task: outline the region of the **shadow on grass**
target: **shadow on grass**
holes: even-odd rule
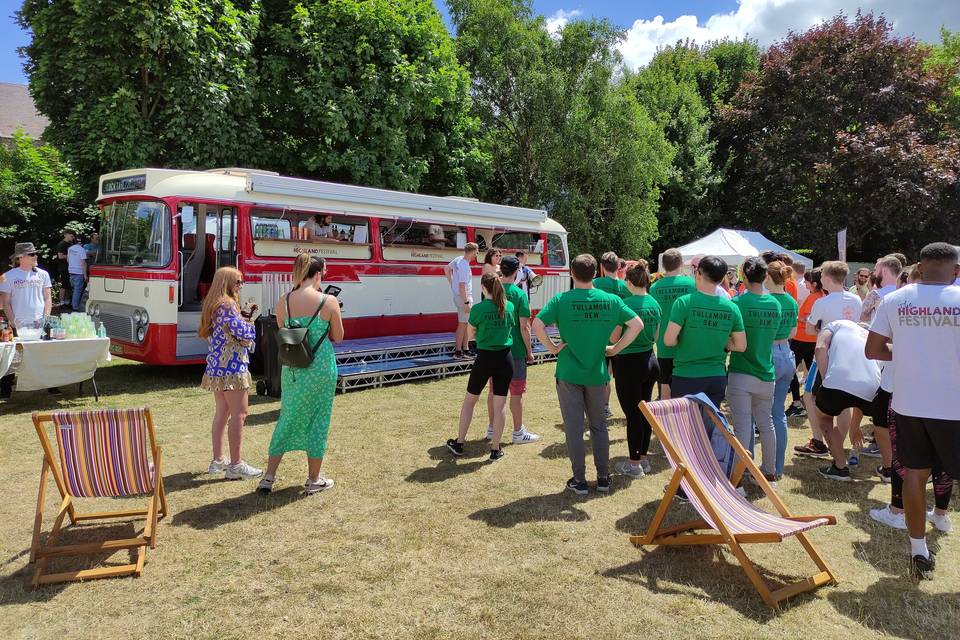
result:
[[[277,423],[280,412],[279,406],[276,409],[267,411],[262,413],[249,413],[245,421],[244,426],[252,426],[273,425]]]
[[[921,590],[906,577],[908,568],[906,554],[900,553],[901,577],[883,577],[862,592],[850,592],[832,591],[827,595],[827,599],[839,613],[848,617],[856,623],[889,636],[914,640],[929,640],[933,638],[956,637],[958,621],[957,602],[960,602],[960,593],[931,593]],[[891,602],[896,602],[898,606],[891,607]]]
[[[546,459],[563,459],[567,457],[567,447],[565,442],[555,442],[543,448],[539,455]],[[589,439],[585,439],[585,450],[587,455],[592,455],[592,443]],[[625,442],[625,439],[622,438],[618,439],[612,439],[608,442],[611,447]]]
[[[214,503],[203,505],[177,513],[172,520],[172,524],[176,526],[184,525],[197,529],[212,529],[225,524],[241,521],[259,514],[279,509],[303,498],[303,487],[291,486],[264,496],[252,491]]]
[[[743,616],[762,624],[775,618],[777,613],[766,606],[737,562],[728,560],[719,547],[706,545],[682,547],[658,547],[649,551],[641,551],[642,559],[609,569],[600,573],[603,577],[620,580],[659,594],[675,595],[682,599],[700,597],[706,601],[723,603]],[[797,577],[772,572],[761,566],[753,565],[772,589],[776,589],[779,585],[797,581]],[[781,604],[781,609],[789,608],[810,600],[815,597],[810,592],[796,596]]]
[[[471,520],[481,521],[491,527],[502,528],[511,528],[517,525],[529,522],[555,521],[576,522],[590,520],[590,515],[575,505],[588,498],[578,496],[564,489],[560,493],[526,497],[501,506],[476,511],[468,516]]]
[[[429,484],[446,481],[457,477],[463,475],[475,472],[487,464],[485,461],[462,462],[458,462],[454,460],[445,459],[440,461],[436,467],[425,467],[414,471],[404,479],[408,482]]]
[[[26,604],[49,601],[66,589],[71,583],[67,582],[43,585],[35,589],[31,584],[36,568],[36,564],[26,564],[21,569],[0,579],[0,592],[3,596],[0,605],[17,604]],[[128,521],[107,523],[101,522],[80,523],[62,528],[57,544],[77,544],[135,537],[142,532],[144,520],[132,519]],[[47,574],[136,563],[137,549],[124,549],[105,553],[49,558],[46,570]],[[20,557],[29,556],[30,550],[26,549],[3,564],[11,562]],[[151,557],[151,549],[146,550],[148,567]],[[41,539],[46,542],[49,531],[44,531]],[[163,523],[161,519],[161,540]],[[145,568],[144,573],[149,572],[149,568]],[[130,578],[126,576],[115,579]]]
[[[846,511],[845,518],[850,524],[870,535],[870,539],[866,542],[852,541],[853,552],[855,557],[869,564],[878,571],[893,576],[905,576],[907,566],[903,543],[906,532],[892,528],[872,519],[869,514],[869,509],[885,507],[885,503],[873,500],[867,500],[862,505],[862,509]],[[939,551],[939,540],[944,534],[934,528],[927,532],[927,539],[930,547],[935,553]]]
[[[866,468],[851,467],[854,480],[847,482],[836,481],[820,476],[818,469],[831,465],[831,460],[794,457],[793,461],[785,467],[784,476],[797,479],[798,483],[791,487],[790,493],[803,495],[816,500],[852,504],[861,507],[874,502],[867,497],[875,487],[876,483]]]
[[[490,453],[490,443],[484,439],[477,440],[468,440],[464,442],[464,456],[456,456],[447,448],[445,444],[433,447],[427,450],[428,455],[431,460],[440,461],[449,461],[459,459],[466,459],[487,458]]]
[[[202,472],[183,472],[164,476],[163,483],[164,489],[166,493],[171,493],[200,488],[212,484],[219,484],[226,482],[222,475],[215,475]]]

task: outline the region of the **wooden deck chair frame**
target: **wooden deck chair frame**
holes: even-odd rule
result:
[[[732,534],[715,506],[708,498],[699,478],[687,468],[683,458],[645,402],[640,402],[640,408],[662,445],[677,465],[645,535],[628,537],[635,546],[688,545],[726,545],[738,560],[743,570],[766,604],[776,609],[782,601],[798,594],[815,589],[827,584],[838,584],[835,575],[802,531],[794,535],[816,566],[820,569],[819,573],[772,591],[743,550],[742,545],[750,543],[778,543],[784,540],[777,532],[764,533]],[[803,523],[823,518],[828,520],[828,524],[836,524],[835,516],[794,516],[773,489],[744,447],[712,411],[707,411],[711,419],[732,447],[737,461],[731,476],[731,483],[736,486],[746,471],[750,472],[763,492],[782,518]],[[683,478],[688,480],[690,486],[717,525],[715,530],[702,518],[669,527],[661,526]]]
[[[150,450],[154,467],[154,487],[145,509],[80,513],[76,509],[74,496],[70,495],[44,425],[53,422],[53,415],[34,412],[32,418],[43,449],[43,456],[29,563],[37,565],[32,582],[34,587],[45,584],[130,575],[140,577],[145,561],[146,547],[155,548],[157,539],[157,521],[167,515],[168,509],[163,485],[161,449],[156,443],[152,416],[148,408],[145,413]],[[66,545],[57,545],[65,518],[69,518],[70,525],[95,520],[123,518],[146,518],[143,532],[136,537]],[[47,573],[48,560],[52,558],[113,552],[125,549],[137,549],[136,562],[123,565],[58,573]],[[52,475],[61,496],[61,503],[52,528],[44,544],[40,540],[48,475]]]

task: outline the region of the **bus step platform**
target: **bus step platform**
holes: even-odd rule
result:
[[[338,368],[338,391],[343,392],[350,390],[377,387],[413,380],[447,377],[468,372],[472,365],[472,359],[458,359],[453,356],[454,333],[434,333],[415,335],[395,336],[350,340],[334,345]],[[535,364],[556,359],[534,337],[533,350]],[[556,330],[551,330],[550,335],[556,335]]]

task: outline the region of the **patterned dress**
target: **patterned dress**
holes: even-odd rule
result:
[[[309,368],[295,368],[283,366],[281,376],[282,393],[280,414],[269,447],[269,456],[278,456],[290,451],[305,451],[309,458],[323,458],[326,451],[330,420],[337,379],[337,370],[335,354],[328,335],[317,350],[313,361]],[[330,323],[318,316],[308,329],[309,343],[314,346],[328,328]],[[299,316],[288,319],[287,327],[305,326],[312,316]]]
[[[234,304],[223,303],[214,311],[206,361],[206,369],[200,386],[204,389],[212,391],[220,391],[249,389],[251,385],[251,377],[248,369],[249,359],[249,350],[256,337],[255,326],[242,317]]]

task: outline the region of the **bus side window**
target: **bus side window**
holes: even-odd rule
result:
[[[564,267],[567,263],[562,239],[559,235],[547,234],[547,253],[548,265],[551,267]]]

